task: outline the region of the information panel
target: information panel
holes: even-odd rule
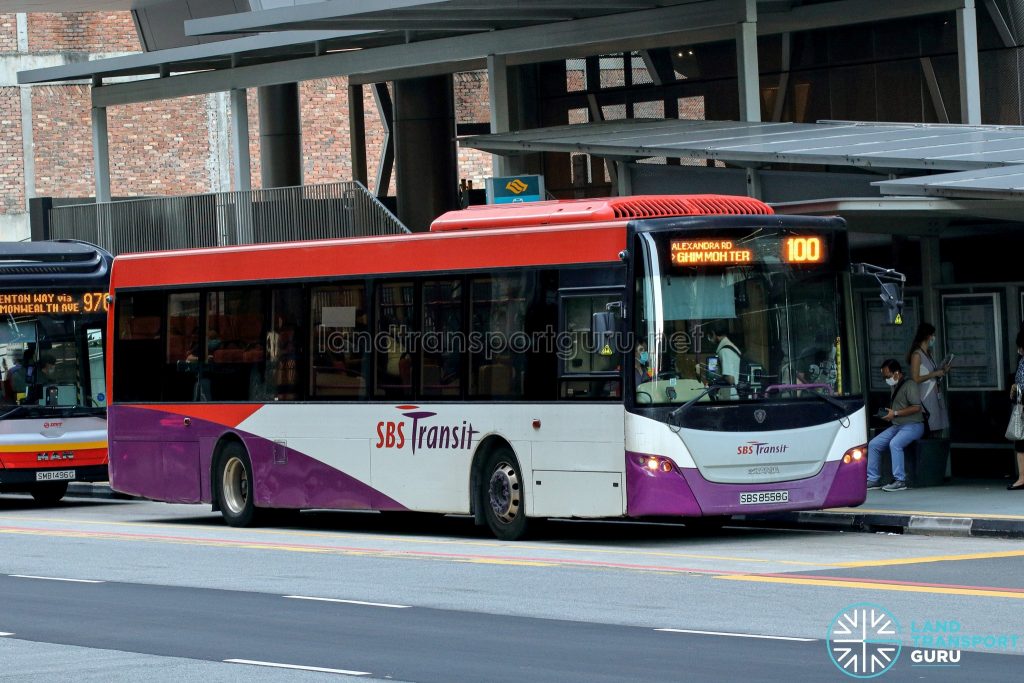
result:
[[[0,315],[71,315],[106,312],[108,307],[106,292],[57,291],[53,292],[0,292]]]
[[[998,390],[1003,388],[1003,378],[1002,329],[998,294],[994,293],[976,294],[950,294],[942,296],[943,319],[945,334],[946,352],[955,354],[951,372],[946,376],[948,390]]]
[[[870,391],[888,392],[889,388],[882,378],[880,369],[883,362],[891,358],[898,360],[902,365],[906,365],[905,359],[920,320],[920,300],[916,297],[906,297],[902,315],[904,324],[896,325],[889,323],[885,306],[876,296],[873,300],[869,298],[866,304],[868,356],[869,360],[868,376]]]

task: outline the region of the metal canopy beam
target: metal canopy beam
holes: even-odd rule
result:
[[[573,56],[651,47],[703,39],[725,40],[735,36],[735,25],[743,19],[743,2],[729,2],[721,5],[683,5],[553,24],[377,48],[337,52],[321,56],[105,86],[93,90],[93,101],[110,106],[218,92],[235,88],[255,87],[338,76],[353,76],[355,82],[373,82],[486,68],[486,59],[499,45],[510,66]]]

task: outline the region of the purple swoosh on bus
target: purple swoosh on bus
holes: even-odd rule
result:
[[[181,415],[155,409],[114,405],[109,408],[110,460],[111,483],[115,490],[167,502],[195,503],[211,501],[211,466],[214,447],[221,436],[228,433],[236,434],[247,448],[253,469],[255,482],[254,492],[257,505],[264,507],[405,510],[404,506],[370,486],[347,474],[279,442],[194,417],[187,426]]]

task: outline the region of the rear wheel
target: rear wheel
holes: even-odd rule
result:
[[[254,504],[252,468],[250,459],[244,447],[235,441],[225,446],[221,453],[217,470],[218,499],[222,515],[229,525],[239,527],[252,526],[258,524],[262,516]]]
[[[36,503],[43,505],[53,505],[60,501],[66,494],[68,487],[68,481],[52,482],[35,484],[31,490],[31,494]]]
[[[525,504],[521,469],[511,449],[507,447],[500,447],[487,456],[480,481],[480,500],[488,526],[494,535],[501,540],[517,540],[523,537],[527,530],[528,522],[525,512]]]

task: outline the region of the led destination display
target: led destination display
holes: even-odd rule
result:
[[[0,293],[0,315],[68,315],[106,312],[108,308],[105,291],[95,292],[12,292]]]
[[[824,243],[820,236],[788,236],[775,239],[737,242],[729,239],[703,238],[699,239],[673,239],[670,244],[670,256],[672,264],[678,266],[731,266],[752,265],[757,263],[815,264],[824,262],[826,257]]]

